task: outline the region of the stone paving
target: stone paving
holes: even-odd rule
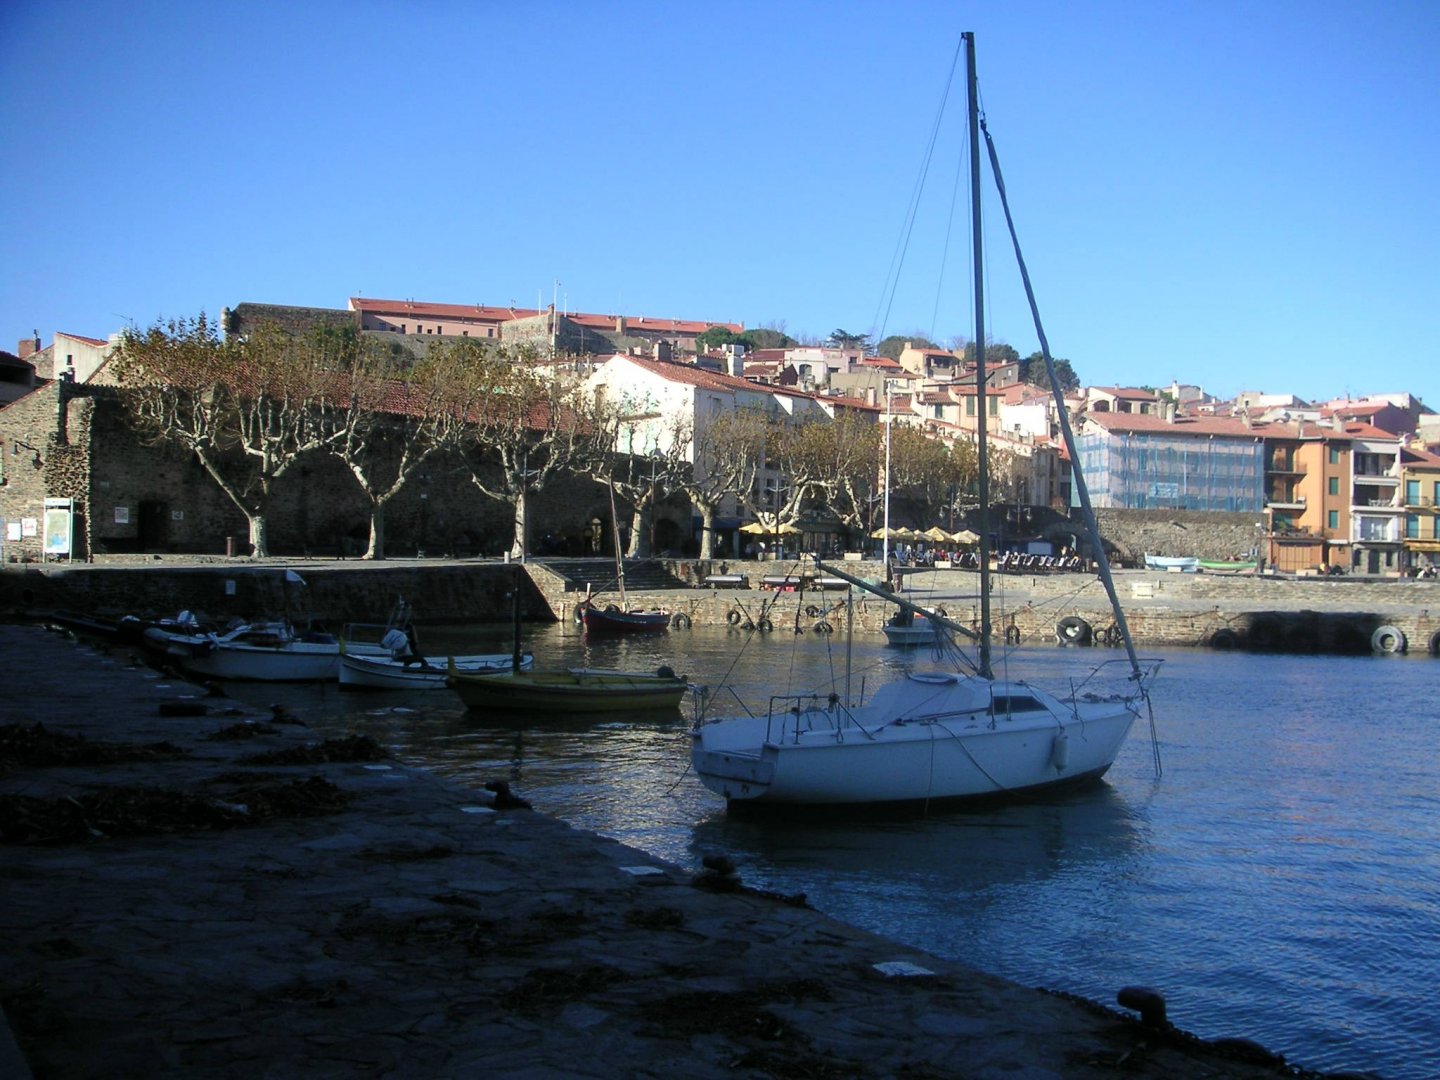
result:
[[[35,628],[0,626],[4,678],[0,725],[35,725],[96,741],[170,744],[184,755],[105,764],[35,765],[0,758],[0,998],[15,1044],[0,1021],[0,1077],[76,1077],[904,1077],[1074,1077],[1261,1078],[1296,1074],[1279,1063],[1245,1060],[1253,1048],[1219,1048],[1091,1004],[1022,987],[859,931],[788,899],[746,889],[722,866],[696,874],[523,808],[496,809],[500,796],[464,788],[393,760],[332,761],[309,765],[253,764],[247,757],[318,742],[314,733],[158,676],[123,654]],[[204,795],[223,825],[127,835],[92,808],[131,789]],[[247,823],[233,792],[316,777],[335,785],[349,801],[341,809]],[[90,806],[97,827],[82,841],[19,844],[5,829],[22,797]],[[216,731],[252,721],[262,732],[240,741],[207,740]]]

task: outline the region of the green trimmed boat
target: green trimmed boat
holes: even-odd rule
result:
[[[494,673],[466,673],[458,669],[452,658],[447,667],[447,685],[454,690],[470,710],[524,711],[564,713],[587,713],[677,709],[689,687],[687,681],[664,666],[654,674],[586,669],[572,669]]]

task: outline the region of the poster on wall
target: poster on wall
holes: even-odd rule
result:
[[[6,523],[6,541],[17,542],[22,539],[21,524],[19,521],[12,521]]]
[[[130,515],[128,506],[116,506],[114,509],[114,522],[118,525],[124,525],[129,523]]]
[[[44,518],[43,553],[46,557],[55,556],[67,556],[71,554],[72,533],[73,499],[45,499]]]
[[[31,538],[38,536],[38,519],[34,518],[23,518],[21,522],[22,537]]]

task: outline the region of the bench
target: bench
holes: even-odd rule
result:
[[[703,581],[703,585],[714,588],[749,588],[748,576],[741,574],[719,574],[707,576]]]
[[[794,592],[802,585],[802,577],[798,575],[768,575],[761,578],[761,588],[785,592]]]

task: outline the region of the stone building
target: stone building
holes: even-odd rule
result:
[[[145,445],[131,427],[114,387],[55,380],[0,408],[0,533],[5,561],[22,562],[54,558],[88,559],[98,554],[247,553],[248,521],[188,451],[171,444]],[[435,457],[386,509],[387,552],[391,555],[499,555],[509,548],[513,530],[513,508],[482,495],[459,462]],[[268,513],[271,554],[349,556],[363,553],[368,537],[368,504],[347,468],[335,457],[317,453],[301,460],[279,480]],[[531,499],[529,551],[579,555],[595,546],[587,533],[597,519],[606,525],[602,536],[609,536],[610,508],[605,490],[584,476],[552,483]],[[57,502],[65,500],[69,516],[68,542],[47,552],[45,522],[58,516]]]

